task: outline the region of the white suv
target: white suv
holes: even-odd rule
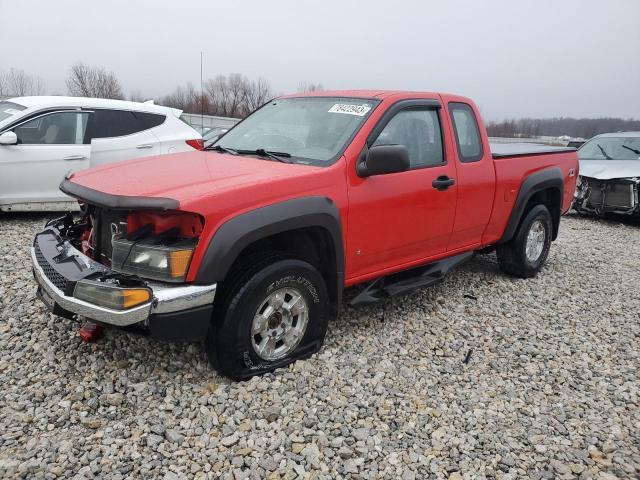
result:
[[[0,211],[59,210],[73,207],[77,202],[63,194],[57,187],[68,172],[122,160],[199,149],[203,146],[201,135],[179,118],[182,111],[152,104],[92,98],[45,96],[12,98],[0,101]]]

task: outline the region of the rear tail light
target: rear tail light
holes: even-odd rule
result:
[[[197,150],[203,150],[204,148],[204,143],[203,139],[193,139],[189,140],[186,140],[186,144]]]

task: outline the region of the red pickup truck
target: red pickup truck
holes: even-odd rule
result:
[[[336,91],[287,96],[270,101],[221,137],[209,150],[127,161],[72,174],[62,181],[60,190],[80,200],[82,214],[54,219],[34,238],[32,260],[40,298],[57,315],[70,318],[84,317],[100,324],[119,326],[164,339],[204,339],[208,359],[223,374],[239,380],[267,372],[320,350],[330,318],[338,315],[344,288],[360,284],[352,303],[366,303],[439,282],[448,271],[477,252],[496,250],[501,269],[511,275],[530,278],[541,268],[558,233],[561,214],[571,206],[579,162],[574,149],[535,148],[492,154],[476,105],[467,98],[447,94],[379,91]]]

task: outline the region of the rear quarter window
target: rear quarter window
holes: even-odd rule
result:
[[[153,128],[162,124],[163,124],[166,119],[165,115],[143,112],[134,112],[134,115],[145,125],[147,129]]]
[[[464,103],[453,102],[449,104],[449,110],[454,129],[459,158],[461,162],[474,162],[480,160],[483,156],[483,149],[477,120],[473,111],[469,105]]]
[[[90,143],[91,139],[102,138],[119,137],[133,134],[156,127],[164,122],[166,118],[164,115],[142,112],[119,110],[97,109],[93,111],[89,123],[85,137],[86,143]]]

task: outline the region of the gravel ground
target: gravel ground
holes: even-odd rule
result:
[[[367,307],[347,307],[330,328],[325,347],[311,359],[249,382],[231,383],[210,370],[199,344],[168,344],[110,330],[97,344],[81,344],[75,323],[51,316],[34,297],[27,247],[45,216],[13,215],[0,217],[0,478],[8,478],[205,478],[499,478],[619,479],[640,477],[640,412],[638,367],[640,359],[640,290],[637,286],[640,251],[640,226],[570,217],[563,220],[559,241],[553,245],[548,265],[535,280],[511,279],[499,273],[494,255],[480,256],[452,273],[442,285]]]

